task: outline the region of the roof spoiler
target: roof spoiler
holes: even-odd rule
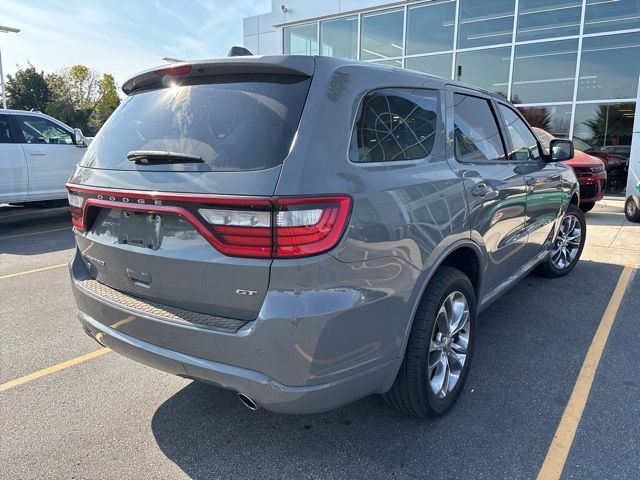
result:
[[[233,56],[225,58],[175,63],[160,66],[142,72],[126,81],[122,87],[124,94],[129,95],[140,89],[167,86],[170,79],[208,77],[217,75],[240,74],[279,74],[309,77],[313,75],[315,62],[314,58],[310,56]]]

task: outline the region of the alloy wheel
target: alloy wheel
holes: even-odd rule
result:
[[[568,267],[574,260],[578,254],[582,237],[582,231],[580,222],[576,216],[569,214],[563,218],[554,246],[551,253],[551,261],[555,268],[562,270]]]
[[[626,206],[626,210],[627,216],[631,218],[635,216],[636,215],[637,207],[635,202],[632,197],[627,201]]]
[[[431,390],[437,398],[445,398],[455,387],[460,379],[467,358],[470,336],[470,325],[471,320],[468,302],[464,294],[459,291],[454,291],[446,297],[438,311],[432,332],[428,356],[428,379]]]

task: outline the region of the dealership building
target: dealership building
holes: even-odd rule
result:
[[[573,138],[578,149],[605,152],[629,158],[635,112],[638,107],[638,78],[640,74],[640,0],[440,0],[391,2],[364,0],[272,0],[272,12],[244,18],[244,45],[256,55],[281,54],[323,55],[354,59],[414,70],[463,81],[503,95],[517,105],[533,125],[548,131],[556,136]]]

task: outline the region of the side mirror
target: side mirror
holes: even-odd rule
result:
[[[556,162],[560,161],[571,160],[574,156],[574,146],[572,140],[558,139],[552,139],[549,146],[550,154],[550,161]]]
[[[73,143],[78,147],[81,148],[86,148],[87,146],[87,142],[84,135],[80,129],[78,128],[74,128],[72,136]]]

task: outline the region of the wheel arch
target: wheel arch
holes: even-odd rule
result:
[[[476,304],[480,306],[483,286],[483,253],[481,247],[468,238],[454,243],[445,248],[416,283],[415,293],[413,299],[413,306],[409,321],[405,330],[401,348],[399,354],[401,358],[404,356],[415,317],[416,312],[428,286],[436,271],[442,266],[448,266],[459,269],[469,277],[476,294]]]

